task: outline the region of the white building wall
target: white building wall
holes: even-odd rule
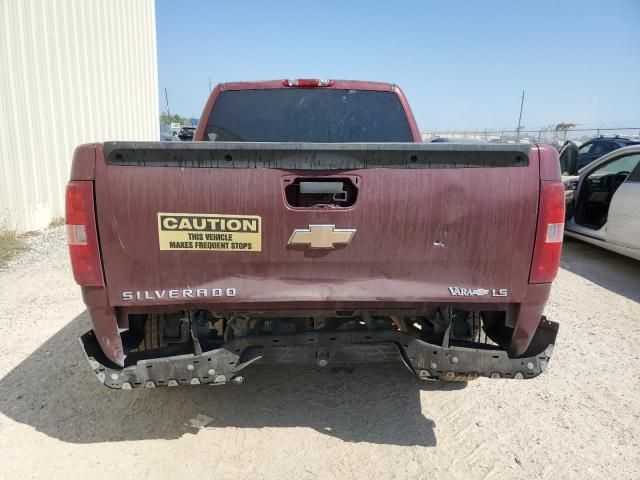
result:
[[[21,231],[33,230],[45,227],[54,219],[64,216],[64,188],[69,176],[73,150],[81,143],[115,140],[158,140],[159,135],[155,8],[153,0],[0,0],[0,227]]]

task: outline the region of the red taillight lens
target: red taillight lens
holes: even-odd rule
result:
[[[530,283],[545,283],[552,282],[556,276],[560,261],[564,228],[565,207],[564,186],[560,181],[540,181],[539,216],[535,242],[534,252],[530,275]]]
[[[100,255],[98,246],[93,193],[93,181],[72,181],[67,184],[66,195],[66,213],[67,235],[71,263],[74,276],[77,283],[84,286],[104,286]]]
[[[311,88],[318,87],[328,87],[333,85],[333,80],[315,79],[286,79],[282,81],[284,87],[290,87]]]

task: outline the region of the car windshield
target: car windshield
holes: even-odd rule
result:
[[[413,137],[403,107],[397,95],[391,92],[333,89],[301,89],[232,90],[221,92],[216,100],[205,131],[205,140],[220,141],[310,142],[413,142]]]
[[[622,173],[624,172],[629,173],[634,170],[640,159],[640,154],[636,154],[634,155],[629,155],[612,161],[599,168],[598,170],[591,174],[591,176],[597,177],[606,175]]]

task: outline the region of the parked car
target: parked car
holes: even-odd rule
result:
[[[169,125],[162,123],[160,125],[160,141],[179,141],[179,139],[176,134],[171,128]]]
[[[607,137],[601,136],[588,141],[581,145],[578,151],[579,155],[577,168],[578,170],[583,168],[604,155],[617,149],[632,145],[636,145],[640,144],[640,141],[638,141],[616,135],[612,137]]]
[[[551,356],[559,325],[542,315],[560,262],[565,207],[557,150],[547,145],[425,144],[405,97],[396,85],[374,82],[289,79],[266,82],[236,82],[217,86],[206,105],[192,143],[175,146],[157,142],[110,142],[77,147],[67,191],[68,242],[72,268],[94,327],[81,338],[90,366],[104,386],[121,389],[198,384],[241,383],[253,363],[311,365],[321,367],[363,363],[400,362],[422,379],[467,380],[479,377],[529,380],[543,372]]]
[[[447,143],[468,144],[472,144],[487,143],[487,141],[483,139],[472,138],[450,137],[436,137],[432,139],[431,138],[430,143]]]
[[[183,126],[180,130],[178,134],[179,139],[182,141],[190,141],[192,140],[196,130],[196,127],[187,126]]]
[[[580,172],[579,180],[565,183],[567,190],[576,189],[567,206],[566,213],[567,219],[565,229],[567,235],[621,254],[640,260],[640,144],[618,149],[593,162]]]

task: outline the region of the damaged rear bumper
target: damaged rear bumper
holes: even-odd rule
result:
[[[506,351],[487,348],[474,348],[459,346],[443,346],[427,343],[408,334],[396,331],[328,332],[313,332],[293,335],[240,337],[226,342],[223,347],[196,355],[192,354],[140,360],[134,365],[121,368],[111,363],[102,352],[93,331],[89,331],[80,338],[86,356],[99,381],[110,388],[121,389],[198,384],[224,384],[230,382],[241,383],[243,369],[255,362],[271,364],[304,364],[321,366],[402,361],[410,371],[421,378],[439,378],[447,380],[467,380],[479,377],[523,379],[536,377],[545,370],[553,350],[558,324],[543,318],[538,329],[543,332],[544,343],[534,351],[527,352],[526,357],[510,358]]]

